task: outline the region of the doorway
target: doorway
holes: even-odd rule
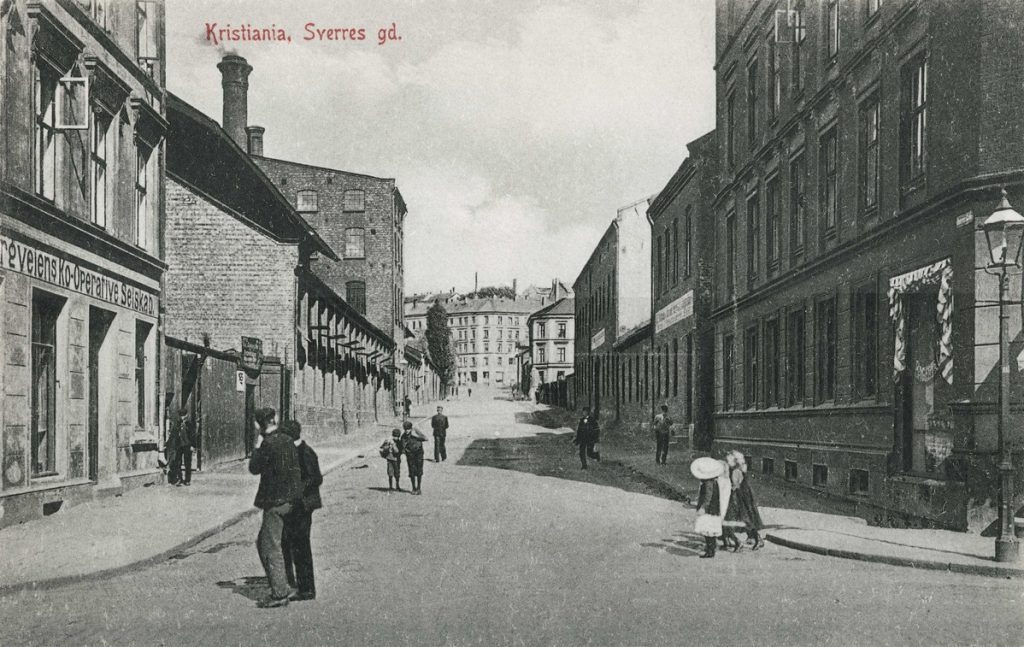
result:
[[[109,401],[110,386],[112,381],[108,363],[105,359],[103,350],[108,333],[115,317],[113,313],[90,305],[89,314],[88,378],[89,384],[89,414],[87,448],[87,464],[88,478],[94,482],[98,481],[99,473],[99,433],[102,426],[106,426],[108,409],[101,405]]]

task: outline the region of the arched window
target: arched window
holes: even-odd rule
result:
[[[360,212],[365,210],[365,195],[363,190],[352,189],[344,191],[343,210],[346,212]]]
[[[363,281],[350,281],[346,283],[346,299],[347,303],[361,314],[366,314],[366,307],[365,284]]]
[[[318,195],[316,191],[312,190],[304,190],[298,192],[297,203],[297,211],[302,212],[318,212]]]
[[[365,258],[365,230],[362,228],[355,227],[353,228],[347,228],[345,232],[345,251],[344,256],[346,259]]]

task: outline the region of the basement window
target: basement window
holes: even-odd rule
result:
[[[774,475],[774,459],[765,457],[762,458],[761,467],[762,474],[769,476]]]
[[[828,469],[827,465],[817,464],[812,465],[813,474],[812,475],[813,485],[819,487],[825,487],[828,483]]]
[[[868,470],[858,469],[851,469],[849,472],[849,493],[857,495],[865,495],[869,493],[869,474]]]
[[[785,460],[785,479],[788,481],[794,481],[798,480],[798,465],[795,461]]]

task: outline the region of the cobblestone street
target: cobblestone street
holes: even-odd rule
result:
[[[324,488],[325,508],[315,514],[314,541],[319,598],[272,611],[255,608],[267,592],[254,545],[258,519],[251,518],[161,564],[122,577],[39,592],[23,591],[0,598],[0,618],[11,645],[255,645],[379,644],[384,645],[653,645],[710,644],[727,635],[733,644],[1020,644],[1022,582],[875,565],[802,553],[769,544],[761,552],[722,553],[714,560],[697,560],[699,539],[692,534],[692,511],[627,468],[604,463],[581,472],[567,431],[535,425],[534,405],[479,398],[448,403],[452,426],[446,464],[427,464],[423,497],[387,492],[383,462],[375,456],[357,460],[328,475]]]

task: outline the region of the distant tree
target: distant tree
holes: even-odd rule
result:
[[[447,312],[440,302],[436,301],[427,312],[427,323],[426,336],[429,353],[434,366],[440,377],[445,393],[453,381],[455,370],[454,354],[452,346]]]
[[[508,286],[490,286],[481,288],[475,292],[467,295],[467,298],[501,298],[514,299],[516,295],[512,287]]]

